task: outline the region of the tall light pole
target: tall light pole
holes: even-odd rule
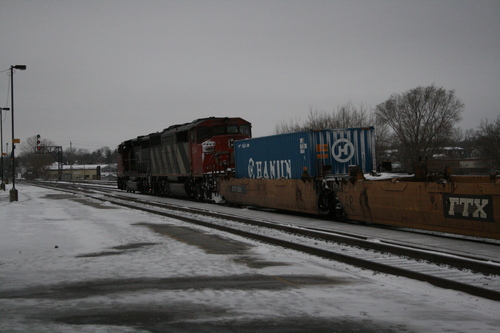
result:
[[[9,147],[9,143],[7,141],[6,143],[6,148],[5,150],[6,154],[5,152],[6,156],[9,150],[8,145]],[[11,169],[8,167],[8,163],[7,165],[7,169]],[[7,182],[8,180],[8,175],[7,177]]]
[[[0,108],[0,148],[1,168],[1,179],[0,190],[1,190],[5,191],[6,187],[5,188],[4,177],[4,167],[3,160],[4,162],[3,151],[3,123],[2,125],[3,118],[2,111],[7,111],[11,109],[9,108]]]
[[[14,124],[14,92],[13,75],[14,69],[26,70],[26,65],[15,65],[10,67],[11,81],[11,110],[12,128],[11,133],[12,131],[12,180],[13,186],[10,192],[10,202],[18,201],[18,192],[15,186],[15,147]]]

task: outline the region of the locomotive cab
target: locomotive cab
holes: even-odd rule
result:
[[[196,142],[193,151],[195,151],[193,163],[193,172],[196,174],[215,174],[226,173],[234,168],[234,141],[251,137],[251,129],[250,124],[241,124],[228,122],[228,124],[217,125],[212,127],[206,126],[201,126],[196,129]]]

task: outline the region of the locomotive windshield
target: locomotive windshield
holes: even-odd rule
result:
[[[207,127],[202,126],[197,128],[197,138],[199,143],[213,136],[220,135],[237,134],[241,134],[249,136],[251,135],[250,125],[239,125],[241,126],[233,125],[229,125],[225,126],[221,126]]]
[[[237,134],[238,132],[238,126],[236,125],[231,125],[227,127],[227,130],[228,134]]]
[[[240,133],[244,135],[248,135],[247,136],[251,137],[251,126],[249,125],[241,125],[239,128]]]

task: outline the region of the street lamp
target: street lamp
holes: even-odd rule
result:
[[[18,201],[18,192],[15,186],[15,151],[14,120],[14,94],[13,75],[14,69],[26,70],[26,65],[15,65],[10,67],[11,81],[11,108],[12,130],[12,180],[13,186],[10,192],[10,202]]]
[[[8,111],[11,109],[9,108],[0,108],[0,148],[1,168],[1,179],[0,190],[1,190],[5,191],[6,187],[5,188],[4,177],[4,168],[3,159],[4,161],[3,152],[3,123],[2,125],[3,118],[2,111]]]

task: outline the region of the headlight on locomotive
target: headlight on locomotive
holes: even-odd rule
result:
[[[212,153],[215,151],[215,147],[216,145],[215,141],[209,140],[208,140],[202,143],[202,149],[203,153]]]

